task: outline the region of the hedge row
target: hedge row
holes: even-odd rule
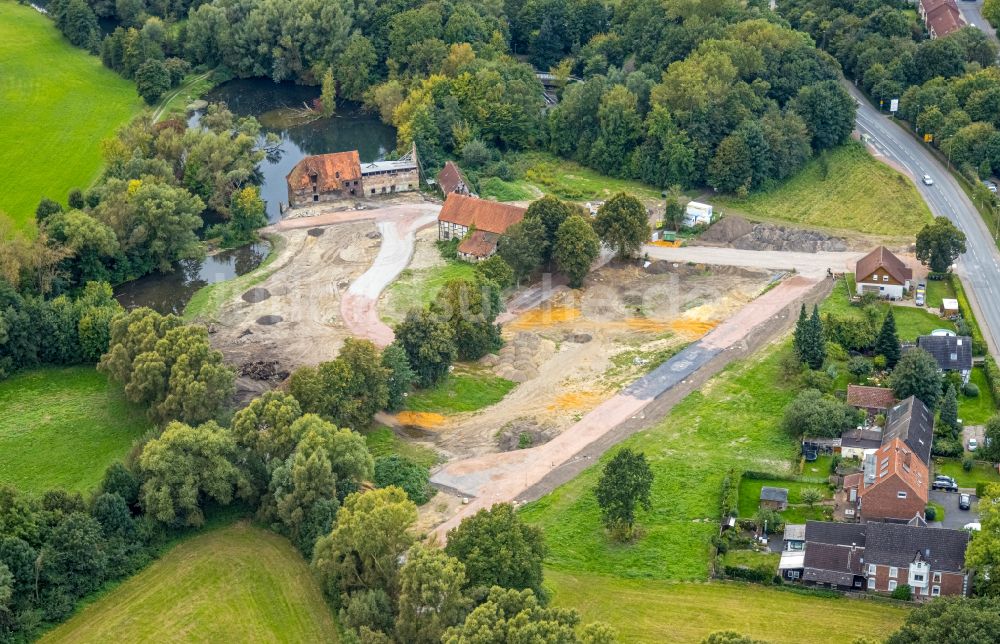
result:
[[[984,357],[983,370],[991,393],[995,404],[1000,404],[1000,370],[994,357],[990,355]]]
[[[773,571],[762,569],[756,569],[739,566],[732,566],[726,565],[724,568],[724,573],[727,577],[749,581],[764,584],[769,584],[773,583],[775,575]]]
[[[739,471],[735,469],[730,469],[727,473],[722,482],[721,489],[721,510],[720,515],[723,521],[728,517],[735,517],[738,515],[739,485],[742,477]]]
[[[972,335],[973,351],[975,355],[981,355],[988,354],[987,346],[979,326],[967,297],[960,279],[953,274],[949,273],[949,281],[955,291],[960,313],[969,326]]]

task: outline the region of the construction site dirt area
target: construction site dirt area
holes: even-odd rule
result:
[[[244,399],[274,386],[273,378],[262,378],[247,366],[259,363],[276,363],[276,373],[284,375],[303,365],[313,365],[335,358],[345,338],[351,335],[343,323],[341,312],[342,295],[350,283],[366,271],[379,251],[380,243],[375,221],[368,220],[338,224],[321,229],[325,234],[318,235],[304,228],[274,232],[285,240],[279,255],[267,269],[269,275],[259,283],[234,297],[222,305],[210,327],[212,343],[238,371],[238,395]]]
[[[537,307],[519,315],[503,326],[504,347],[480,361],[497,375],[520,384],[495,405],[476,412],[429,418],[396,418],[404,426],[409,421],[425,430],[436,448],[449,460],[527,447],[547,442],[627,385],[700,338],[762,292],[774,276],[768,272],[736,268],[654,262],[644,268],[634,263],[611,263],[590,274],[581,290],[559,289]]]

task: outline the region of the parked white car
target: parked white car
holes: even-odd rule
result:
[[[968,441],[968,450],[971,452],[976,451],[978,447],[978,442],[976,438],[970,438]]]

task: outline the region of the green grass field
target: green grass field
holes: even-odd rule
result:
[[[948,329],[954,331],[955,327],[954,323],[924,310],[911,306],[894,306],[883,302],[876,305],[884,311],[892,306],[898,335],[901,341],[913,341],[920,335],[930,334],[934,329]],[[842,280],[838,282],[831,295],[820,306],[820,312],[825,313],[832,313],[842,316],[859,317],[863,315],[861,307],[851,305],[849,298],[849,293],[854,287],[854,281],[852,276],[848,276],[847,281]]]
[[[775,644],[840,644],[853,641],[857,637],[884,638],[898,628],[906,617],[907,609],[888,603],[806,595],[762,586],[736,583],[675,583],[662,581],[634,580],[591,574],[546,569],[545,585],[554,592],[553,605],[578,609],[584,622],[603,621],[615,627],[622,642],[647,642],[698,643],[712,631],[731,630]]]
[[[927,282],[926,295],[926,306],[929,308],[940,308],[944,298],[955,298],[956,294],[954,289],[949,281],[943,280],[932,280]]]
[[[65,203],[68,191],[75,187],[86,188],[95,180],[102,165],[100,142],[111,135],[143,107],[133,85],[102,65],[98,58],[70,45],[47,18],[31,8],[8,0],[0,0],[0,145],[0,211],[6,212],[16,228],[28,233],[34,229],[34,210],[43,195]]]
[[[472,365],[458,365],[452,373],[441,383],[433,388],[412,392],[407,398],[405,406],[408,411],[454,414],[475,411],[492,405],[500,401],[516,386],[514,382],[495,376],[487,369]]]
[[[474,264],[457,260],[445,260],[446,264],[414,270],[406,269],[400,275],[388,288],[382,301],[381,314],[382,320],[391,325],[402,321],[409,310],[413,308],[421,308],[429,305],[446,282],[455,279],[472,279],[475,274]]]
[[[821,160],[813,159],[799,173],[775,188],[740,199],[725,197],[710,200],[727,209],[738,211],[754,218],[825,228],[849,230],[879,235],[912,237],[932,217],[929,210],[910,181],[895,170],[875,159],[859,143],[850,143],[831,151],[827,159],[825,177]]]
[[[390,427],[380,426],[363,432],[369,452],[376,459],[387,456],[398,455],[418,464],[429,468],[440,462],[440,456],[432,449],[400,439]]]
[[[711,536],[718,531],[721,481],[730,467],[794,474],[792,463],[797,451],[796,443],[779,427],[784,408],[795,396],[795,387],[784,383],[780,365],[781,356],[791,348],[787,345],[732,364],[718,376],[675,406],[668,416],[648,431],[640,432],[620,444],[645,453],[654,473],[652,510],[639,515],[638,525],[644,533],[636,543],[624,546],[611,542],[604,533],[593,491],[603,465],[617,450],[610,450],[597,465],[522,510],[524,519],[543,528],[550,551],[547,563],[554,569],[579,573],[602,573],[624,577],[703,582],[709,576]]]
[[[338,639],[336,625],[308,565],[288,541],[277,535],[242,522],[185,540],[143,571],[84,608],[67,622],[47,634],[40,641],[51,643],[120,642],[188,642],[334,642]]]
[[[108,465],[124,456],[135,439],[151,427],[142,410],[126,402],[121,391],[91,366],[39,369],[18,374],[0,384],[0,470],[0,484],[12,484],[26,491],[39,492],[56,487],[74,491],[87,492],[96,486]]]
[[[524,181],[507,182],[497,177],[490,177],[480,181],[480,197],[504,202],[533,200],[539,196],[539,191],[533,186]]]
[[[518,155],[512,160],[512,164],[523,178],[523,182],[535,187],[540,192],[553,195],[562,199],[581,202],[607,199],[618,193],[623,191],[646,201],[655,201],[662,207],[661,190],[633,180],[621,179],[605,176],[594,170],[573,162],[542,152],[526,152]]]

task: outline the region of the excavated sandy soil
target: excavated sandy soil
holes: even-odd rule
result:
[[[223,305],[212,328],[212,344],[223,352],[227,361],[239,370],[243,365],[257,361],[276,361],[284,373],[303,365],[311,365],[334,359],[348,334],[341,320],[340,305],[341,295],[348,285],[368,268],[378,251],[380,240],[370,235],[377,229],[373,220],[328,226],[320,236],[303,229],[278,232],[286,241],[269,277]],[[244,399],[272,387],[275,383],[242,376],[238,380],[238,397]]]
[[[473,413],[449,416],[396,418],[399,424],[421,427],[448,460],[516,448],[521,434],[533,445],[551,439],[627,384],[689,342],[698,339],[761,292],[772,275],[728,267],[701,267],[655,262],[646,269],[633,265],[611,264],[591,274],[582,290],[561,292],[537,309],[530,310],[504,326],[504,348],[482,360],[495,374],[521,384],[496,405]]]

